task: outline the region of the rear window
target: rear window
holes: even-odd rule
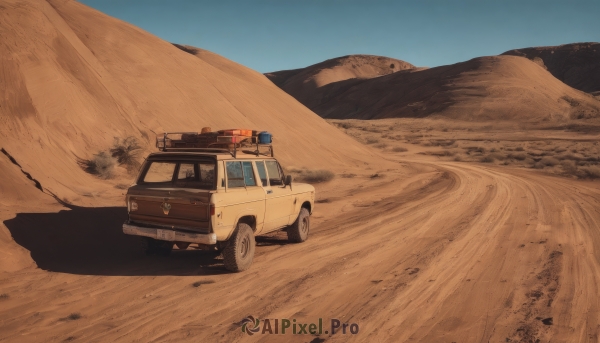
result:
[[[151,184],[156,187],[194,188],[203,189],[215,189],[215,164],[211,161],[152,161],[148,166],[140,183]]]

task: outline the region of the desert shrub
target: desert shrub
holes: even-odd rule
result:
[[[434,156],[440,156],[438,157],[447,156],[454,156],[456,153],[452,151],[446,150],[442,150],[444,151],[429,151],[422,153],[422,154]]]
[[[317,183],[326,182],[331,180],[335,177],[334,173],[328,170],[310,170],[304,169],[300,170],[294,169],[289,171],[293,174],[297,174],[294,176],[298,181],[302,181],[310,183]]]
[[[512,158],[521,161],[525,160],[528,156],[527,154],[523,152],[518,152],[520,153],[512,153],[507,156],[510,158]]]
[[[1,294],[0,295],[0,299],[8,299],[9,297],[9,295],[5,293]]]
[[[392,150],[394,152],[405,152],[409,150],[403,147],[393,147]]]
[[[103,179],[107,179],[112,178],[113,174],[114,167],[117,162],[116,158],[112,157],[108,152],[99,152],[98,154],[94,155],[92,159],[88,160],[82,159],[78,159],[78,163],[85,171],[89,173],[97,176]]]
[[[494,156],[491,154],[486,156],[485,156],[480,159],[480,162],[489,163],[493,163],[495,160]]]
[[[368,144],[372,144],[380,142],[379,141],[379,139],[377,138],[370,137],[366,138],[366,140],[367,145]]]
[[[466,148],[468,151],[468,153],[473,153],[471,152],[480,153],[482,154],[486,152],[486,149],[483,147],[476,146],[472,146],[470,147],[466,147]]]
[[[347,122],[338,122],[333,124],[341,128],[345,129],[349,129],[353,127],[354,127],[351,123]]]
[[[432,145],[437,146],[447,147],[448,146],[454,145],[456,141],[451,139],[447,140],[432,140],[430,141]]]
[[[548,167],[554,166],[559,164],[560,162],[559,160],[553,157],[545,156],[538,162],[539,164],[545,166],[543,167],[550,166]]]
[[[457,155],[454,157],[454,161],[460,162],[464,160],[463,159],[461,155]]]
[[[515,151],[524,151],[524,148],[521,146],[517,146],[515,149]]]
[[[594,179],[596,178],[600,178],[600,167],[595,165],[591,165],[589,166],[582,166],[578,168],[578,176],[582,178],[590,178]]]
[[[389,145],[386,143],[379,143],[375,145],[374,146],[374,147],[382,149],[386,148]]]
[[[560,163],[561,165],[561,167],[566,174],[572,175],[576,175],[577,171],[577,165],[574,161],[570,160],[565,160]]]
[[[80,313],[71,313],[66,317],[59,319],[62,321],[71,321],[81,319],[81,317],[82,317]]]
[[[142,148],[135,137],[130,136],[124,139],[115,138],[113,146],[110,150],[112,157],[116,158],[117,162],[121,165],[125,165],[129,171],[135,171],[140,165],[139,160],[139,156],[142,151]]]

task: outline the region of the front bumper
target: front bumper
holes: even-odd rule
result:
[[[159,240],[179,242],[183,242],[196,243],[208,245],[213,245],[217,243],[217,237],[215,233],[205,234],[200,234],[184,232],[167,229],[162,229],[143,227],[125,223],[123,226],[123,232],[128,235],[141,236],[152,238]]]

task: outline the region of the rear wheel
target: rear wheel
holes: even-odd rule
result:
[[[306,241],[308,237],[310,226],[310,215],[309,211],[305,208],[301,208],[300,212],[296,220],[287,230],[288,240],[295,243],[300,243]]]
[[[243,223],[239,223],[235,232],[229,241],[227,245],[223,250],[223,256],[226,269],[234,272],[238,272],[246,270],[251,266],[255,251],[255,240],[252,228],[247,224]]]

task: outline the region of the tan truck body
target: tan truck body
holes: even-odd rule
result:
[[[178,243],[197,243],[201,245],[216,245],[229,240],[240,221],[252,227],[255,236],[264,234],[287,227],[296,221],[302,208],[306,208],[310,214],[314,207],[315,191],[313,186],[300,183],[285,185],[283,171],[274,158],[249,154],[238,153],[235,157],[227,153],[185,152],[162,152],[152,154],[148,157],[135,184],[130,187],[126,196],[129,215],[129,220],[122,226],[125,234],[148,237],[157,240]],[[214,164],[214,177],[204,184],[202,189],[186,186],[185,182],[179,184],[177,169],[181,175],[182,166],[194,165],[194,163],[203,163],[202,167]],[[145,182],[144,178],[153,162],[176,165],[172,182]],[[230,178],[228,168],[233,169],[242,166],[246,184],[240,186],[241,180]],[[274,167],[276,162],[280,175],[272,178]],[[269,172],[268,166],[273,170],[264,178],[265,171]]]

